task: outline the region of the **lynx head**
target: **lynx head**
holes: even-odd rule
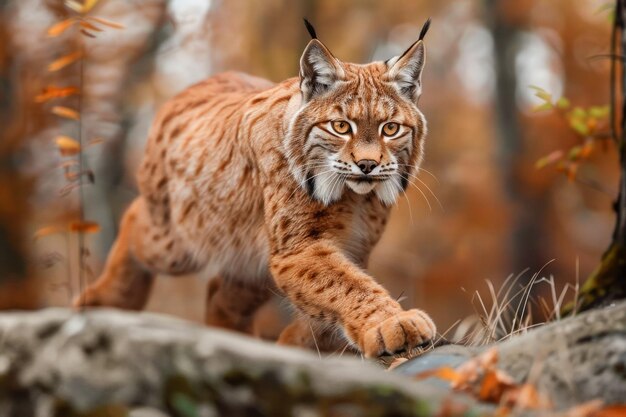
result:
[[[307,25],[313,38],[306,47],[300,61],[300,87],[302,99],[300,107],[291,120],[285,143],[289,153],[292,172],[311,197],[327,205],[339,199],[349,189],[359,194],[375,193],[384,204],[391,205],[405,188],[421,162],[426,125],[424,117],[417,106],[421,91],[421,75],[425,59],[424,36],[428,28],[429,20],[424,26],[418,40],[401,55],[384,62],[375,62],[365,65],[341,62],[316,38],[314,30]]]

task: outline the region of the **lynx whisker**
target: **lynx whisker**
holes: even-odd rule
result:
[[[410,178],[406,177],[405,177],[400,174],[400,176],[404,179],[412,186],[417,189],[420,194],[422,195],[428,206],[429,207],[429,211],[432,212],[432,206],[427,196],[419,186],[412,182]]]
[[[442,210],[445,210],[440,200],[439,199],[428,185],[416,175],[414,174],[408,173],[409,176],[414,179],[418,181],[423,185],[426,187],[429,192],[435,199]]]

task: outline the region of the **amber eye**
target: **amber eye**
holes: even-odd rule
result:
[[[333,121],[331,125],[332,125],[333,130],[337,133],[342,135],[345,134],[349,133],[351,130],[350,124],[348,122],[341,120],[337,121]]]
[[[399,128],[399,124],[391,122],[384,124],[382,130],[384,136],[388,136],[389,137],[393,136],[398,132]]]

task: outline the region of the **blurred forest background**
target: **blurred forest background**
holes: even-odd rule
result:
[[[538,277],[554,277],[558,289],[587,277],[608,245],[615,218],[611,208],[617,189],[617,158],[613,147],[597,148],[572,181],[552,167],[536,169],[536,160],[557,149],[567,149],[580,141],[576,133],[558,113],[533,111],[541,103],[530,86],[540,86],[558,98],[563,94],[578,106],[606,105],[609,101],[609,44],[611,23],[605,0],[263,0],[100,0],[92,14],[124,25],[124,29],[108,29],[85,41],[81,107],[85,168],[90,174],[83,177],[84,218],[99,224],[99,232],[85,234],[86,268],[80,282],[78,271],[80,237],[73,232],[47,233],[76,219],[80,211],[78,185],[66,179],[67,157],[60,153],[55,138],[59,135],[77,135],[76,122],[50,114],[51,103],[34,99],[50,86],[79,85],[81,72],[76,64],[51,73],[46,66],[75,47],[77,36],[71,30],[51,39],[47,28],[73,14],[60,0],[1,0],[0,9],[0,309],[67,306],[85,282],[96,279],[115,236],[121,213],[136,194],[135,175],[154,113],[164,101],[191,84],[223,70],[239,70],[278,81],[297,75],[299,57],[309,38],[301,18],[312,20],[322,41],[342,60],[362,63],[398,55],[414,41],[427,17],[434,19],[426,39],[427,59],[420,105],[429,123],[425,162],[420,191],[414,188],[395,206],[390,224],[371,260],[370,271],[406,306],[420,306],[432,315],[441,331],[475,311],[474,291],[478,290],[489,304],[488,280],[498,289],[511,274],[525,284],[539,271]],[[200,321],[203,316],[206,281],[195,277],[159,278],[148,309]],[[63,103],[77,105],[78,96],[70,96]],[[536,285],[535,291],[549,291],[548,285]]]

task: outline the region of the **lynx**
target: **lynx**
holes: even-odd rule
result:
[[[405,311],[365,270],[370,252],[382,234],[392,206],[422,162],[426,122],[417,106],[425,57],[424,36],[429,26],[427,21],[418,40],[401,55],[385,61],[361,65],[343,62],[335,58],[310,27],[312,38],[301,55],[299,76],[277,84],[242,73],[222,73],[187,89],[163,106],[155,118],[138,178],[140,193],[122,217],[120,232],[100,277],[74,302],[78,306],[112,306],[127,309],[141,309],[145,305],[156,274],[176,275],[202,271],[219,279],[209,284],[206,324],[248,332],[255,312],[277,290],[286,296],[300,314],[282,333],[278,343],[310,347],[348,343],[368,357],[397,353],[429,342],[436,335],[435,325],[428,315],[417,309]]]

